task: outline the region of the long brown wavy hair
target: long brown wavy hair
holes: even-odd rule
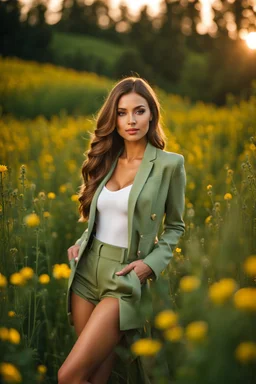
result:
[[[90,149],[84,153],[88,158],[82,163],[82,171],[83,183],[80,187],[79,194],[79,200],[80,204],[79,209],[80,217],[79,222],[83,222],[88,220],[90,207],[94,194],[99,184],[103,179],[109,170],[118,153],[124,146],[124,140],[117,132],[116,126],[117,116],[117,111],[119,99],[124,95],[133,92],[137,93],[147,100],[151,112],[153,117],[149,124],[149,129],[147,133],[147,138],[149,142],[157,148],[164,149],[165,145],[165,136],[160,123],[160,105],[155,93],[149,84],[142,78],[132,76],[124,78],[113,87],[100,110],[96,118],[96,128],[90,142]]]

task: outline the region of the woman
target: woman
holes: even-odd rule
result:
[[[164,145],[163,131],[160,126],[160,108],[155,93],[144,79],[129,77],[121,80],[115,85],[98,114],[96,130],[82,170],[84,182],[80,191],[80,221],[88,220],[88,228],[68,251],[71,268],[67,297],[67,308],[70,324],[74,326],[78,339],[58,373],[58,384],[105,384],[111,373],[115,357],[114,349],[131,331],[142,330],[145,319],[141,310],[143,301],[147,294],[149,279],[156,280],[162,271],[168,264],[172,256],[172,251],[186,227],[182,218],[184,207],[184,195],[186,180],[183,155],[163,151]],[[164,229],[157,240],[157,235],[162,224]]]

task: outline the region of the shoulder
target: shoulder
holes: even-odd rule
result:
[[[165,151],[166,150],[157,149],[157,159],[162,162],[162,163],[171,165],[175,167],[178,165],[183,165],[184,163],[184,157],[183,155],[178,153]]]

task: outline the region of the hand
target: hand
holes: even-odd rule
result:
[[[67,253],[68,251],[68,258],[70,262],[73,259],[75,259],[76,262],[78,258],[78,255],[80,246],[78,245],[74,245],[69,248],[68,247]]]
[[[153,272],[151,268],[141,260],[137,260],[137,261],[132,262],[124,267],[123,269],[115,273],[119,276],[124,275],[125,275],[131,271],[133,268],[136,273],[141,283],[142,284],[146,282],[146,280]]]

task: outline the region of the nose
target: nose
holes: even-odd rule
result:
[[[130,116],[129,119],[129,120],[128,124],[131,125],[135,124],[136,123],[135,118],[134,116]]]

